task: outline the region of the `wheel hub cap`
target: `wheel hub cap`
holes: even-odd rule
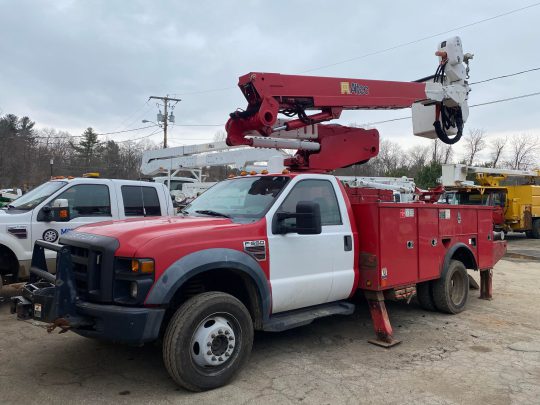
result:
[[[222,364],[229,360],[234,350],[236,343],[236,338],[233,330],[229,322],[223,316],[210,316],[202,322],[195,332],[192,341],[192,357],[196,364],[203,367],[213,366],[217,366]]]

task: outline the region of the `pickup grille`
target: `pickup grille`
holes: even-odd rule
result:
[[[69,268],[73,273],[75,284],[76,294],[80,300],[101,303],[109,303],[113,301],[114,267],[115,253],[119,246],[118,240],[107,236],[89,234],[82,232],[72,231],[60,238],[60,244],[69,247],[71,255],[71,261]]]
[[[79,298],[91,300],[99,298],[100,292],[101,271],[102,257],[102,252],[76,246],[71,246],[71,256],[77,294]]]

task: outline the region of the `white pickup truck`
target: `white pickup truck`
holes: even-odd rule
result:
[[[54,180],[44,183],[11,203],[0,211],[0,286],[2,278],[12,281],[27,278],[35,240],[41,239],[54,243],[64,234],[81,225],[103,221],[151,216],[174,215],[172,201],[165,184],[125,180],[90,178],[74,178]],[[54,261],[54,254],[46,259]]]

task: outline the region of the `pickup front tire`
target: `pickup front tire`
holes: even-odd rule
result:
[[[163,356],[165,365],[170,375],[177,384],[191,391],[202,391],[216,388],[227,384],[246,363],[251,352],[253,341],[253,324],[249,313],[245,306],[236,298],[228,294],[220,292],[207,292],[191,298],[179,307],[167,326],[163,343]]]

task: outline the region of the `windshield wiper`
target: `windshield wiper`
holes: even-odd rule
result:
[[[229,215],[212,210],[196,210],[195,213],[197,213],[205,215],[220,217],[231,218]]]

